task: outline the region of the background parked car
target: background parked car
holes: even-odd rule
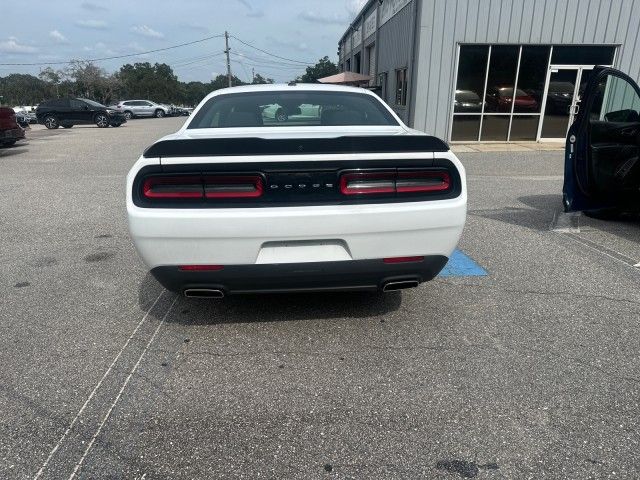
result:
[[[153,117],[160,118],[165,116],[169,116],[173,113],[171,107],[163,104],[159,104],[148,100],[124,100],[126,101],[121,101],[111,107],[124,115],[128,119],[139,117]]]
[[[0,107],[0,145],[4,147],[11,146],[21,139],[25,139],[25,130],[16,122],[16,115],[13,109],[6,107]]]
[[[65,128],[70,128],[77,124],[95,124],[101,128],[105,128],[109,126],[119,127],[121,124],[127,122],[125,116],[121,113],[92,100],[80,98],[65,98],[50,100],[42,103],[37,107],[36,114],[39,123],[43,124],[50,129],[55,129],[61,126]]]
[[[20,116],[27,119],[29,124],[33,124],[37,123],[37,119],[35,111],[37,107],[35,106],[14,106],[13,109],[17,116]]]

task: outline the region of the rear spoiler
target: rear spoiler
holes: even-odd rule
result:
[[[436,137],[424,135],[388,135],[384,136],[346,136],[334,138],[265,139],[261,138],[225,138],[162,140],[148,147],[142,155],[147,158],[164,157],[225,156],[252,155],[298,155],[321,154],[378,153],[433,152],[447,152],[449,148],[447,143]]]

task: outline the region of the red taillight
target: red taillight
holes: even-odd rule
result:
[[[382,194],[395,192],[395,172],[355,172],[353,173],[346,173],[341,176],[340,181],[340,192],[345,195]]]
[[[143,184],[143,193],[145,197],[152,199],[165,199],[204,198],[204,190],[201,177],[197,176],[183,176],[181,177],[151,177],[146,179]]]
[[[180,271],[219,271],[224,269],[224,266],[220,265],[183,265],[178,267]]]
[[[246,176],[208,176],[204,178],[205,198],[254,198],[262,196],[264,188],[262,177],[257,175],[250,175]]]
[[[408,171],[400,170],[391,172],[378,171],[348,172],[342,174],[340,178],[340,190],[343,195],[394,194],[445,192],[451,188],[451,178],[448,172],[442,171]]]
[[[423,171],[409,172],[399,171],[396,183],[396,191],[399,193],[410,193],[447,191],[450,187],[450,175],[446,172],[433,172]]]
[[[421,262],[424,260],[424,256],[408,256],[406,257],[393,257],[385,258],[383,259],[384,263],[390,264],[401,263],[417,262]]]
[[[167,177],[159,176],[150,177],[144,180],[142,188],[144,197],[151,199],[219,199],[252,198],[260,197],[264,190],[264,183],[260,175],[245,175],[241,176],[233,175],[206,176],[192,175]]]

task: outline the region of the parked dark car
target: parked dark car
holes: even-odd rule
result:
[[[61,126],[64,128],[70,128],[77,124],[95,124],[102,129],[111,126],[117,127],[126,122],[125,116],[121,113],[92,100],[80,98],[61,98],[43,102],[36,108],[36,114],[39,123],[43,124],[49,129],[55,129]]]
[[[4,107],[0,107],[0,145],[5,147],[14,145],[18,140],[25,138],[25,131],[17,122],[15,113],[13,109]]]

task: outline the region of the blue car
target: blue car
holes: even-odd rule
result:
[[[640,213],[640,88],[629,76],[615,69],[606,67],[596,67],[584,91],[576,119],[568,131],[565,154],[565,170],[563,196],[565,211],[583,211],[594,216],[612,217],[622,212]]]

